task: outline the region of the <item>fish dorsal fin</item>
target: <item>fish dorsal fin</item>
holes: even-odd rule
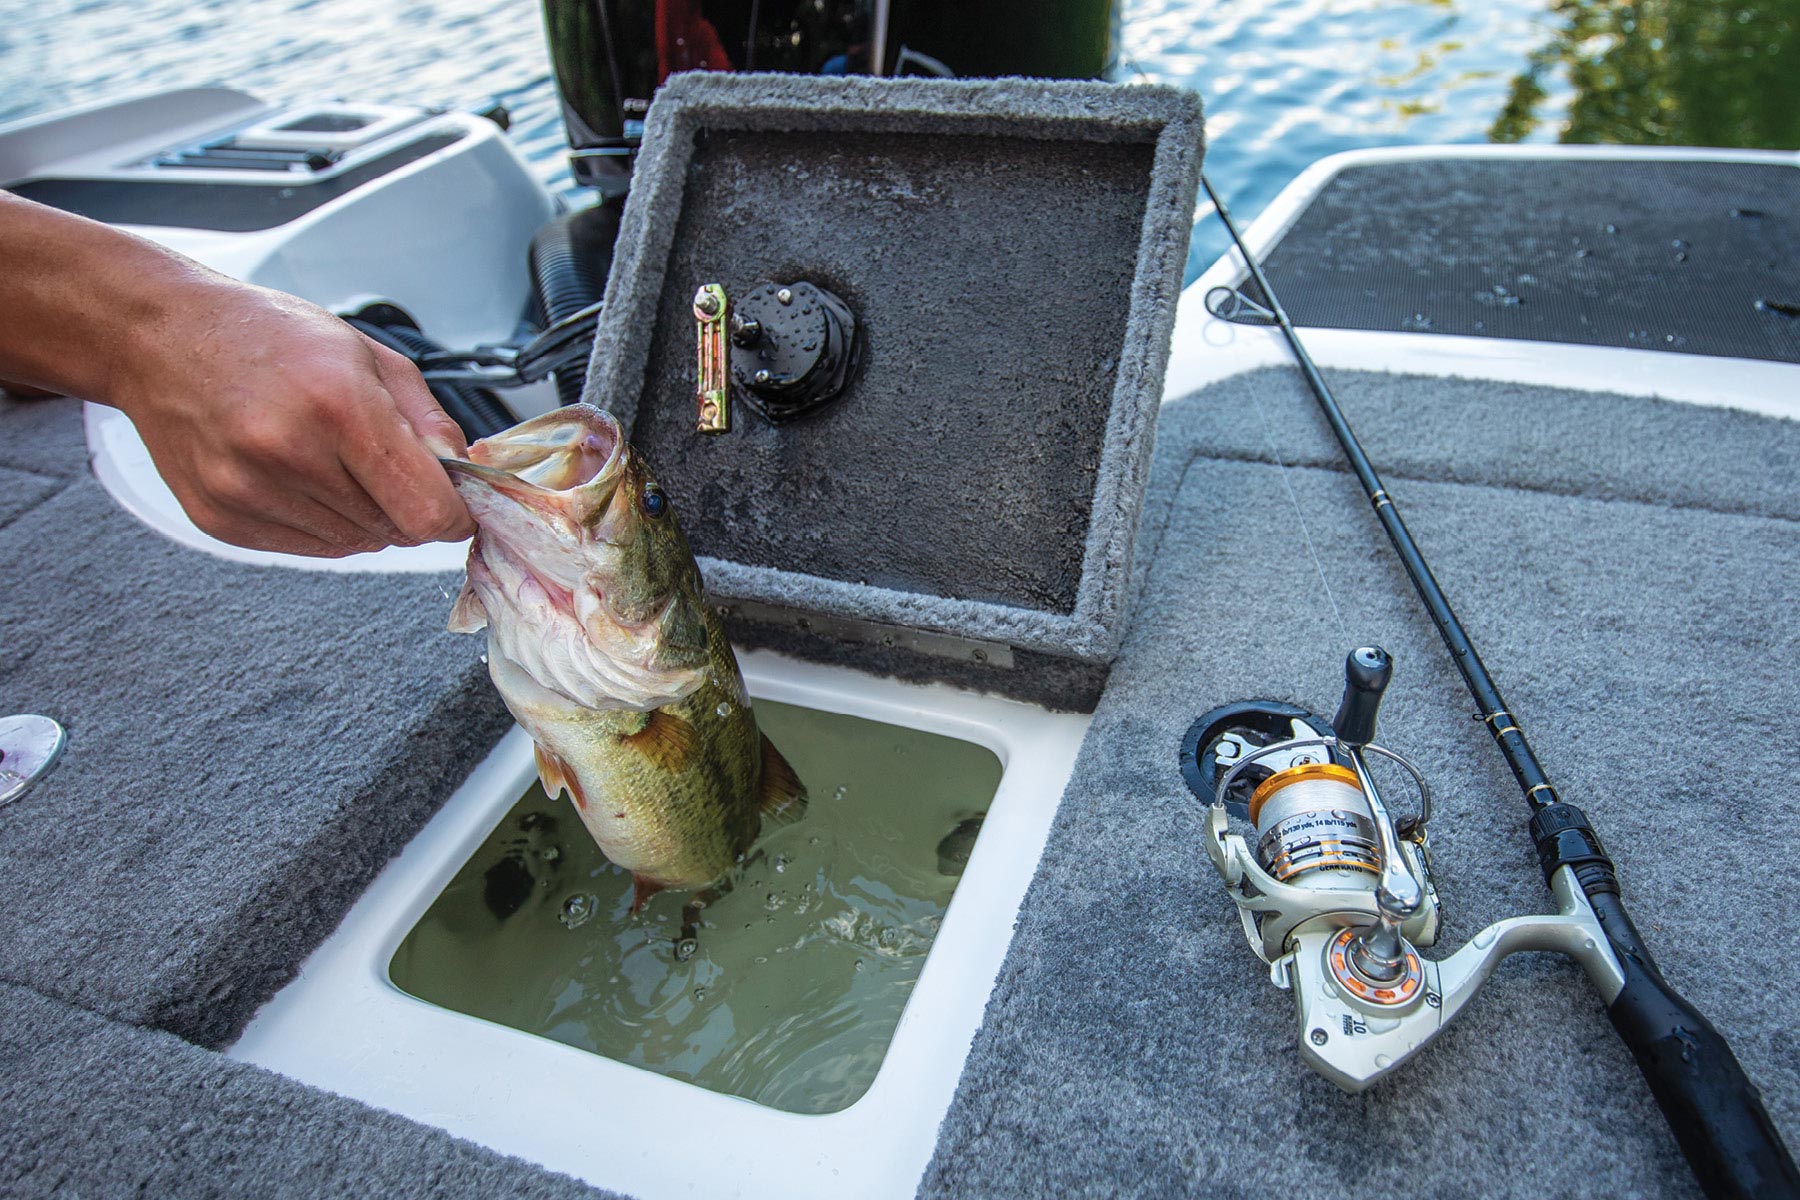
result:
[[[465,579],[463,586],[452,607],[447,624],[448,631],[455,633],[473,633],[484,629],[489,623],[488,615],[482,602],[469,581]]]
[[[805,786],[780,752],[764,734],[761,738],[762,754],[762,767],[758,798],[760,810],[766,823],[787,824],[798,820],[805,815],[807,804]]]
[[[547,795],[553,799],[566,790],[579,806],[581,799],[572,775],[562,761],[555,755],[534,742],[534,754],[540,780]]]
[[[622,736],[621,741],[639,752],[661,768],[670,771],[680,771],[698,749],[698,737],[692,724],[662,708],[649,712],[644,726],[635,733]]]

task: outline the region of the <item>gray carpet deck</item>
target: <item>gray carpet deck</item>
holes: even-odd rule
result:
[[[126,1026],[14,986],[0,987],[0,1190],[4,1196],[143,1197],[356,1197],[459,1198],[504,1196],[518,1200],[604,1200],[604,1195],[577,1182],[403,1119],[193,1046],[172,1035]]]
[[[1546,907],[1516,794],[1294,375],[1277,369],[1237,378],[1165,409],[1142,537],[1133,620],[923,1187],[924,1195],[1308,1195],[1341,1178],[1404,1196],[1693,1194],[1684,1166],[1591,991],[1569,965],[1541,957],[1515,958],[1439,1044],[1369,1094],[1346,1098],[1297,1063],[1288,998],[1266,984],[1200,851],[1197,814],[1175,772],[1176,743],[1192,714],[1226,699],[1259,694],[1331,707],[1348,645],[1376,638],[1398,656],[1383,737],[1428,764],[1442,795],[1433,840],[1452,944],[1498,916]],[[0,402],[0,709],[49,711],[70,725],[71,749],[57,772],[0,822],[0,1193],[574,1195],[579,1185],[213,1054],[330,930],[356,894],[487,749],[506,721],[469,647],[441,632],[447,579],[316,575],[236,566],[173,546],[120,512],[87,475],[74,404]],[[1729,1036],[1789,1138],[1800,1133],[1800,1058],[1770,997],[1793,990],[1800,954],[1778,869],[1794,848],[1793,747],[1800,590],[1800,426],[1728,412],[1539,389],[1337,373],[1343,400],[1565,794],[1589,807],[1666,970]],[[1343,623],[1300,542],[1293,489]]]
[[[451,577],[338,575],[240,566],[173,545],[119,509],[88,473],[77,403],[0,401],[0,712],[39,711],[62,719],[71,737],[62,764],[29,795],[0,812],[0,1195],[209,1195],[594,1196],[592,1189],[404,1120],[224,1059],[204,1046],[224,1045],[334,927],[351,902],[487,751],[509,723],[471,646],[443,630]]]
[[[1439,158],[1351,166],[1333,176],[1286,230],[1264,266],[1296,325],[1518,339],[1800,363],[1800,322],[1780,310],[1795,303],[1794,272],[1800,253],[1800,177],[1791,161],[1587,160],[1559,157]]]
[[[1499,917],[1549,907],[1524,828],[1527,813],[1351,477],[1335,468],[1328,434],[1295,372],[1274,369],[1236,378],[1164,409],[1139,600],[921,1192],[922,1196],[1252,1196],[1321,1194],[1347,1179],[1366,1194],[1437,1196],[1695,1195],[1683,1161],[1592,991],[1573,966],[1541,955],[1513,958],[1441,1041],[1368,1094],[1347,1097],[1299,1064],[1290,997],[1268,985],[1201,850],[1199,812],[1176,773],[1176,745],[1193,715],[1226,700],[1264,695],[1331,711],[1342,689],[1342,654],[1362,640],[1380,640],[1398,659],[1382,739],[1427,764],[1440,797],[1432,837],[1450,948]],[[1792,991],[1800,966],[1780,863],[1795,846],[1793,783],[1800,548],[1793,475],[1800,425],[1717,410],[1531,388],[1333,372],[1337,388],[1417,536],[1565,796],[1584,805],[1619,862],[1628,897],[1667,974],[1726,1032],[1790,1142],[1800,1140],[1800,1060],[1773,995]],[[1330,584],[1331,598],[1302,542],[1290,486]]]
[[[24,801],[0,811],[0,977],[126,1022],[164,1028],[204,1045],[223,1046],[334,925],[352,901],[510,724],[470,644],[442,631],[453,576],[323,574],[235,564],[177,546],[125,514],[87,472],[79,406],[69,401],[5,401],[0,409],[0,470],[29,472],[0,505],[0,709],[55,715],[70,730],[69,750],[56,772]]]

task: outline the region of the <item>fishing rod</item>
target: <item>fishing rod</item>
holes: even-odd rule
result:
[[[1267,306],[1228,288],[1229,308],[1252,310],[1280,329],[1331,428],[1532,812],[1528,828],[1559,912],[1500,920],[1443,961],[1425,959],[1416,948],[1434,944],[1441,919],[1425,835],[1431,795],[1423,773],[1401,755],[1374,743],[1377,709],[1392,672],[1392,658],[1378,647],[1359,647],[1348,655],[1344,697],[1330,722],[1292,705],[1255,701],[1223,706],[1197,719],[1182,744],[1181,769],[1198,796],[1210,802],[1206,849],[1238,907],[1251,948],[1269,964],[1274,982],[1293,991],[1300,1014],[1302,1058],[1346,1090],[1361,1091],[1431,1040],[1457,1014],[1505,955],[1518,950],[1555,950],[1576,959],[1601,993],[1614,1028],[1631,1052],[1702,1189],[1713,1200],[1800,1196],[1800,1173],[1726,1039],[1664,979],[1626,910],[1612,862],[1580,807],[1559,797],[1286,311],[1204,171],[1200,179]],[[1369,769],[1371,757],[1396,763],[1412,777],[1419,810],[1394,820]],[[1227,824],[1232,813],[1256,826],[1255,848]]]

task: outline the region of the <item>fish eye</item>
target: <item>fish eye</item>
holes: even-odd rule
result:
[[[668,504],[666,497],[660,490],[654,487],[649,487],[642,493],[640,504],[643,512],[652,519],[661,518],[667,510]]]

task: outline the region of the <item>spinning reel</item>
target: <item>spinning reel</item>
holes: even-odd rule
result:
[[[1393,669],[1391,657],[1378,647],[1361,647],[1347,657],[1345,696],[1330,723],[1294,705],[1253,701],[1217,708],[1194,722],[1182,744],[1181,771],[1198,798],[1207,802],[1205,849],[1239,912],[1250,948],[1268,965],[1273,983],[1294,993],[1302,1059],[1346,1091],[1360,1092],[1419,1050],[1451,1022],[1505,955],[1522,950],[1555,950],[1578,960],[1610,1003],[1624,985],[1624,976],[1571,868],[1559,868],[1550,880],[1559,913],[1511,918],[1491,925],[1451,956],[1435,962],[1419,953],[1438,939],[1441,915],[1426,837],[1432,794],[1422,772],[1400,754],[1374,743],[1377,710]],[[1416,813],[1394,819],[1370,770],[1370,759],[1389,761],[1409,776],[1417,795]],[[1230,830],[1233,816],[1249,821],[1255,840]]]
[[[1199,178],[1278,328],[1291,350],[1343,453],[1532,813],[1528,828],[1559,913],[1497,921],[1448,958],[1433,962],[1418,953],[1437,939],[1439,914],[1424,836],[1431,805],[1423,776],[1401,757],[1372,744],[1378,703],[1391,675],[1391,659],[1376,647],[1350,654],[1344,699],[1330,726],[1299,709],[1261,703],[1239,704],[1202,716],[1183,743],[1183,774],[1208,805],[1206,850],[1241,913],[1248,940],[1277,984],[1295,992],[1302,1057],[1345,1090],[1360,1091],[1425,1045],[1459,1013],[1505,954],[1528,949],[1559,951],[1584,967],[1708,1200],[1800,1199],[1800,1171],[1727,1039],[1663,977],[1628,912],[1613,863],[1580,806],[1559,797],[1313,359],[1203,168]],[[1369,755],[1401,763],[1420,789],[1417,815],[1393,822],[1368,769]],[[1228,827],[1233,804],[1258,831],[1255,851]]]

